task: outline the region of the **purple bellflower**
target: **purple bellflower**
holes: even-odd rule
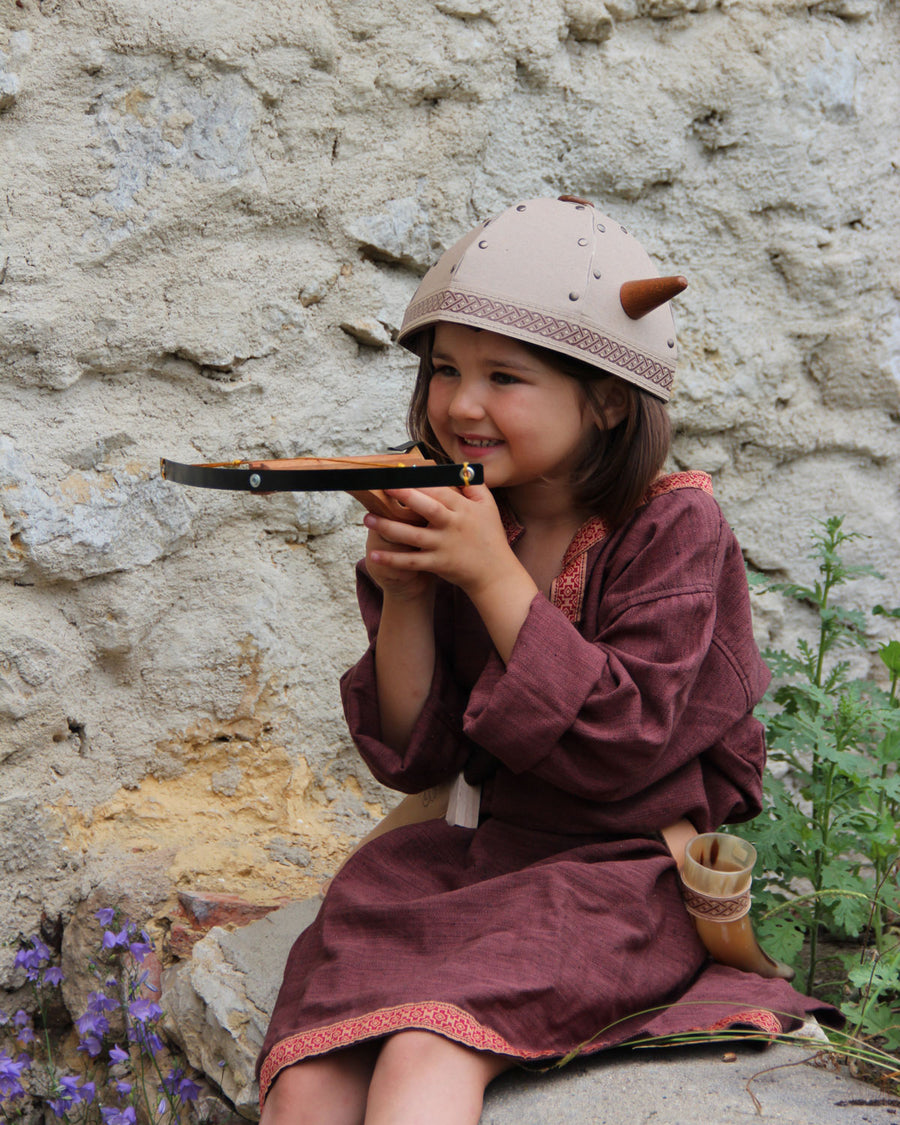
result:
[[[20,1080],[20,1076],[30,1066],[30,1060],[25,1055],[20,1055],[19,1059],[15,1060],[4,1050],[0,1050],[0,1100],[17,1098],[24,1095],[25,1091]]]

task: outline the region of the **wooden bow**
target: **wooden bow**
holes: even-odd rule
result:
[[[217,489],[250,491],[262,494],[277,491],[346,491],[374,514],[405,522],[418,522],[419,516],[385,494],[383,489],[413,487],[459,487],[483,483],[482,465],[458,464],[437,464],[415,448],[407,452],[332,458],[311,457],[260,461],[238,460],[220,463],[184,464],[166,459],[160,461],[162,478],[180,484]]]

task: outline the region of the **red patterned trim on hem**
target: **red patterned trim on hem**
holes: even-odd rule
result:
[[[744,1011],[724,1017],[711,1025],[696,1030],[713,1032],[729,1030],[740,1025],[750,1025],[757,1028],[761,1031],[774,1036],[783,1034],[784,1028],[780,1020],[770,1011],[762,1009]]]
[[[523,1059],[550,1057],[537,1053],[531,1053],[515,1048],[493,1029],[483,1026],[467,1012],[450,1003],[433,1001],[400,1005],[355,1017],[324,1027],[298,1033],[278,1042],[267,1056],[260,1073],[260,1099],[261,1105],[272,1082],[280,1070],[304,1058],[315,1056],[364,1041],[385,1036],[402,1030],[417,1029],[432,1031],[473,1048]]]
[[[400,1005],[347,1019],[328,1026],[298,1033],[276,1043],[261,1067],[259,1100],[261,1109],[273,1081],[282,1069],[302,1060],[404,1030],[417,1029],[431,1031],[473,1048],[507,1056],[523,1061],[538,1061],[561,1057],[559,1050],[532,1051],[516,1048],[497,1032],[480,1024],[469,1013],[450,1003],[428,1001]],[[712,1024],[690,1030],[713,1033],[748,1024],[773,1037],[783,1033],[782,1023],[772,1012],[764,1009],[752,1009],[726,1016]],[[596,1039],[576,1049],[585,1054],[593,1054],[610,1046],[624,1045],[614,1037]]]

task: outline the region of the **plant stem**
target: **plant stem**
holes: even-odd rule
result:
[[[812,822],[818,832],[818,840],[814,855],[813,887],[815,892],[821,892],[828,832],[829,803],[818,798],[821,779],[821,763],[814,745],[812,752],[811,775],[813,799],[812,804]],[[826,546],[827,553],[820,569],[823,576],[823,583],[819,601],[820,626],[817,657],[813,677],[815,688],[821,688],[830,629],[826,613],[830,593],[835,580],[834,568],[828,557],[839,541],[839,533],[829,525]],[[823,909],[821,897],[817,894],[813,904],[813,912],[810,929],[809,960],[806,988],[808,994],[812,993],[817,965],[819,932],[821,927]],[[818,703],[813,710],[814,718],[819,709]]]

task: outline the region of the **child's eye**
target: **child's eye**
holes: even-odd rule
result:
[[[522,381],[517,377],[509,372],[499,371],[495,371],[491,377],[494,382],[500,385],[504,386],[516,384]]]
[[[433,368],[432,377],[443,378],[455,378],[459,376],[458,370],[449,365],[438,365]]]

